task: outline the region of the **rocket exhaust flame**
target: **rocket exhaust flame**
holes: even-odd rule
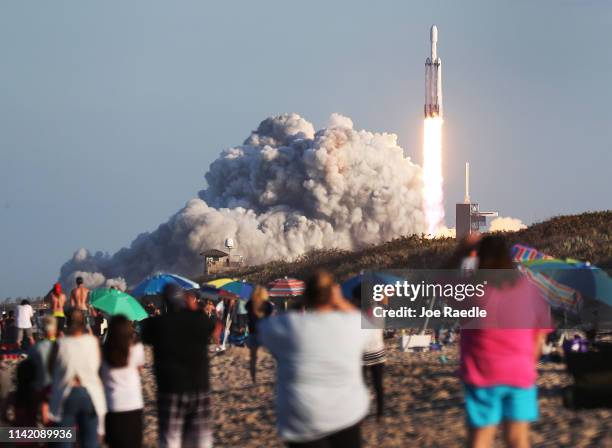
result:
[[[442,128],[443,120],[439,117],[433,118],[425,118],[424,123],[423,160],[423,197],[425,214],[428,234],[435,235],[444,222],[443,193],[442,158]]]

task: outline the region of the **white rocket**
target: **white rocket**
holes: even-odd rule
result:
[[[424,110],[425,118],[442,117],[442,75],[441,60],[437,55],[437,46],[438,34],[436,25],[432,25],[430,33],[431,47],[431,56],[426,59],[425,66],[425,101]]]

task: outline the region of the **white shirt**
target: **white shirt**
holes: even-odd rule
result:
[[[366,329],[362,330],[367,333],[368,337],[365,349],[365,353],[375,353],[380,352],[385,350],[384,337],[382,329]]]
[[[144,408],[140,373],[138,368],[143,366],[145,361],[144,349],[142,343],[138,343],[133,345],[130,349],[127,366],[119,368],[110,368],[104,361],[101,372],[107,403],[108,410],[111,412],[126,412]]]
[[[16,322],[17,328],[21,328],[26,329],[32,327],[31,319],[34,313],[31,305],[27,304],[25,305],[18,305],[16,311]]]
[[[90,396],[98,418],[98,433],[103,435],[106,410],[106,403],[103,386],[100,378],[99,371],[101,363],[101,357],[98,339],[91,335],[86,334],[78,336],[69,336],[58,339],[58,350],[52,382],[52,386],[49,404],[49,411],[51,420],[58,422],[62,419],[64,401],[71,392],[75,377],[79,379],[81,386],[85,388]]]
[[[307,313],[288,313],[261,320],[258,332],[262,345],[269,349],[277,361],[276,397],[275,401],[278,430],[281,438],[287,441],[298,442],[312,441],[356,424],[366,416],[369,408],[369,394],[364,384],[362,370],[362,356],[369,334],[361,329],[361,317],[359,312],[328,312],[322,313],[311,312]]]

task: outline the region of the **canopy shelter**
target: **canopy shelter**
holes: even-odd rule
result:
[[[206,258],[210,258],[217,259],[223,258],[229,256],[229,254],[220,250],[216,249],[209,249],[199,254],[202,256]]]

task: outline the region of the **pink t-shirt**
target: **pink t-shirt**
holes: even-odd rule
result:
[[[460,342],[461,356],[461,364],[460,373],[463,381],[468,384],[481,387],[487,387],[501,385],[520,387],[532,387],[536,381],[536,341],[539,334],[550,332],[550,322],[541,310],[534,311],[533,307],[525,305],[542,299],[538,291],[528,280],[522,279],[514,286],[501,289],[487,288],[489,303],[494,303],[498,315],[515,315],[501,324],[507,328],[462,329]],[[511,328],[510,323],[515,323],[520,328]],[[513,306],[500,306],[501,304]]]

